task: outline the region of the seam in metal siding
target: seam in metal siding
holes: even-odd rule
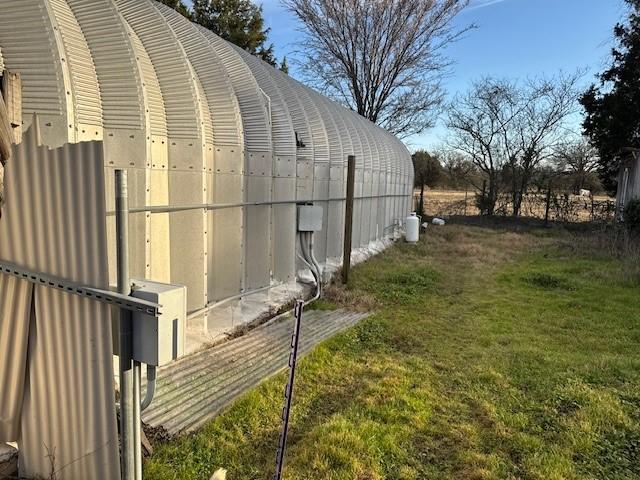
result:
[[[292,110],[289,108],[290,104],[285,98],[280,87],[263,65],[262,61],[244,50],[232,44],[229,44],[242,58],[245,63],[258,83],[259,87],[267,94],[271,101],[272,137],[274,144],[274,151],[277,156],[301,156],[310,157],[309,151],[309,147],[297,149],[295,141],[295,131],[298,131],[301,140],[307,141],[306,135],[294,126],[295,122]]]
[[[204,128],[204,134],[205,142],[209,145],[213,145],[214,141],[214,136],[211,113],[208,105],[206,102],[206,98],[202,84],[199,78],[193,70],[193,68],[189,62],[189,66],[197,89],[201,109]]]
[[[24,0],[19,2],[3,2],[0,17],[0,46],[2,44],[5,68],[21,73],[23,85],[23,111],[26,119],[27,112],[37,112],[50,115],[63,115],[65,107],[65,94],[64,77],[68,76],[59,60],[60,55],[47,9],[40,0]]]
[[[104,124],[104,128],[116,128],[140,130],[144,128],[145,121],[143,93],[138,74],[137,63],[124,22],[111,2],[103,0],[67,0],[84,35],[94,62],[101,95]]]
[[[231,82],[227,75],[223,75],[224,67],[216,53],[202,33],[196,26],[174,10],[161,3],[155,2],[154,6],[163,16],[183,47],[191,64],[199,77],[210,108],[210,116],[213,124],[214,144],[235,146],[241,145],[243,141],[240,128],[241,120],[239,109]]]
[[[245,63],[235,50],[225,41],[210,31],[198,25],[197,26],[216,51],[230,78],[240,106],[245,137],[245,150],[260,152],[271,152],[273,148],[272,144],[271,121],[269,113],[270,108],[265,94],[258,85],[253,75]]]
[[[148,54],[139,38],[133,30],[127,26],[128,35],[130,36],[137,60],[140,66],[141,73],[149,108],[149,117],[151,132],[154,135],[166,137],[168,135],[167,128],[166,112],[159,82],[155,69]]]
[[[187,64],[185,55],[172,32],[160,14],[148,0],[114,0],[120,12],[128,24],[135,32],[145,49],[156,71],[164,102],[167,121],[168,135],[173,138],[189,139],[202,138],[202,116],[198,106],[196,87]]]
[[[96,72],[92,56],[83,34],[70,7],[65,0],[49,0],[54,15],[64,44],[65,50],[64,62],[68,63],[74,99],[76,119],[77,123],[98,126],[102,126],[102,105]]]
[[[38,285],[35,289],[34,319],[29,333],[28,364],[18,442],[22,476],[49,477],[51,467],[47,451],[55,452],[55,470],[65,467],[61,478],[72,480],[97,479],[116,480],[120,478],[116,421],[113,385],[111,319],[108,306]],[[33,126],[20,145],[15,147],[7,169],[8,189],[6,209],[0,222],[0,242],[4,259],[34,270],[104,289],[108,287],[103,148],[102,142],[88,142],[65,146],[56,150],[37,146]],[[0,306],[14,301],[6,290],[0,290]]]

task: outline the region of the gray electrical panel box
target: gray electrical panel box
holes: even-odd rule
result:
[[[146,280],[133,280],[133,287],[132,296],[138,298],[150,301],[161,305],[159,317],[155,317],[138,312],[133,313],[132,325],[133,331],[133,359],[151,366],[163,366],[184,355],[185,347],[185,333],[187,294],[185,286],[172,285],[159,283]]]
[[[298,205],[298,231],[303,232],[317,232],[322,231],[323,221],[323,209],[321,206],[309,205]]]

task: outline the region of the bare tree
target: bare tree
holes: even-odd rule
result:
[[[509,162],[512,184],[511,191],[514,216],[519,216],[523,198],[526,194],[535,171],[542,163],[551,158],[557,148],[567,137],[566,121],[577,109],[579,92],[576,85],[582,74],[577,73],[570,75],[559,74],[555,77],[543,77],[528,80],[518,90],[518,101],[513,120],[505,125],[505,144],[510,145]]]
[[[342,102],[358,113],[401,137],[421,132],[433,125],[444,99],[441,82],[449,64],[442,51],[445,47],[459,38],[468,28],[455,29],[451,22],[468,4],[470,0],[282,0],[283,4],[302,22],[306,36],[301,46],[306,79],[313,85]]]
[[[449,143],[453,147],[469,156],[476,166],[484,173],[488,183],[488,188],[483,195],[484,211],[490,215],[494,213],[496,202],[501,188],[508,185],[508,191],[511,196],[512,212],[515,217],[520,214],[523,196],[527,193],[536,169],[552,156],[557,147],[566,137],[566,120],[576,111],[578,92],[576,86],[580,77],[579,73],[572,75],[559,74],[555,77],[530,79],[522,83],[486,78],[473,84],[467,94],[454,98],[448,109],[448,126],[452,133]]]
[[[579,194],[581,189],[585,189],[590,178],[595,179],[600,160],[597,149],[585,138],[580,138],[579,140],[566,142],[559,145],[555,150],[554,158],[557,170],[571,176],[573,180],[573,189],[575,194]]]
[[[483,194],[479,203],[480,211],[493,216],[501,185],[501,174],[509,156],[508,147],[504,141],[504,131],[515,115],[516,93],[515,85],[506,81],[486,78],[473,83],[469,91],[465,94],[456,96],[448,107],[446,123],[451,133],[448,142],[449,146],[467,156],[483,174],[488,185],[483,187]]]
[[[455,190],[466,190],[470,187],[474,187],[480,190],[481,182],[478,182],[478,176],[477,167],[464,155],[457,151],[442,147],[434,153],[441,163],[445,179],[446,187]]]

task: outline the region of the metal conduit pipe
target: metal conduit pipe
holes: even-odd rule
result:
[[[312,263],[315,267],[318,275],[318,295],[321,296],[323,288],[322,284],[323,278],[323,270],[316,258],[314,252],[314,242],[313,240],[314,236],[314,232],[307,232],[309,240],[309,257]]]
[[[141,412],[147,409],[151,403],[155,394],[156,386],[156,382],[157,372],[156,367],[151,365],[147,365],[147,385],[145,397],[141,404]]]
[[[137,207],[130,207],[129,214],[150,213],[165,213],[180,212],[194,210],[211,210],[209,211],[254,206],[262,206],[285,205],[298,204],[299,200],[284,200],[280,201],[246,202],[239,203],[213,204],[179,205],[172,206],[168,205]],[[408,195],[392,194],[387,195],[369,196],[362,196],[354,197],[355,200],[386,198],[404,198]],[[314,200],[320,202],[338,202],[345,201],[347,197],[337,197],[335,198],[327,198]],[[115,211],[107,211],[105,215],[110,216],[115,215]]]
[[[305,235],[304,234],[309,232],[299,232],[299,239],[302,252],[302,258],[303,262],[309,267],[315,279],[316,283],[316,293],[314,297],[305,304],[307,304],[312,302],[320,298],[321,292],[321,280],[320,275],[312,261],[309,252],[309,245],[305,239]]]

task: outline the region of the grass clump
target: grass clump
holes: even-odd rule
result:
[[[529,274],[524,277],[525,282],[533,286],[549,290],[573,290],[575,287],[565,278],[547,273],[535,272]]]

